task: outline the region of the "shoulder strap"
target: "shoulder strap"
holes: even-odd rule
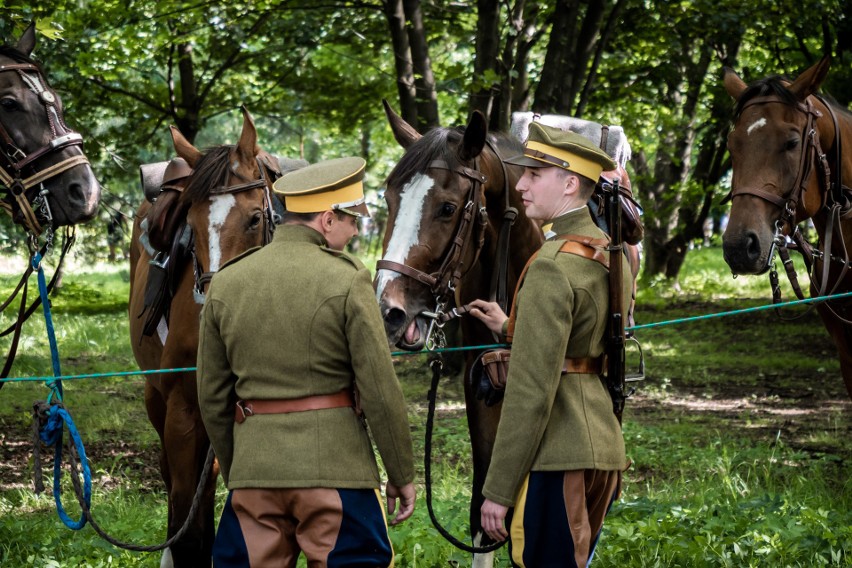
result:
[[[603,238],[594,238],[578,235],[568,234],[558,236],[555,240],[565,240],[558,252],[572,254],[600,263],[604,268],[609,269],[609,261],[605,252],[610,240]],[[516,286],[506,330],[506,342],[512,343],[515,325],[518,294],[523,281],[530,266],[537,257],[539,251],[536,251],[527,262],[521,273]]]

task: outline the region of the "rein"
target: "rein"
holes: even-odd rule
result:
[[[0,184],[8,190],[13,200],[0,202],[0,206],[4,209],[17,221],[16,214],[20,214],[21,222],[29,233],[37,235],[41,234],[44,226],[52,223],[52,215],[47,199],[50,190],[43,188],[31,197],[31,189],[42,186],[43,182],[81,164],[90,163],[84,155],[73,156],[24,178],[23,170],[28,167],[34,168],[34,164],[42,158],[70,146],[82,146],[82,136],[68,128],[64,121],[61,110],[57,105],[57,97],[50,88],[37,66],[30,63],[0,64],[0,72],[17,72],[30,90],[37,95],[45,111],[52,135],[48,143],[28,155],[16,144],[5,127],[0,122],[0,141],[3,145],[0,154],[2,161],[0,169]]]
[[[749,194],[760,198],[780,208],[783,212],[776,222],[772,243],[767,262],[774,304],[782,301],[777,272],[772,264],[776,250],[781,258],[789,281],[797,297],[801,300],[805,298],[789,255],[789,249],[797,250],[803,255],[812,289],[817,297],[834,294],[852,265],[841,231],[841,222],[852,217],[852,210],[844,193],[848,188],[842,184],[842,142],[836,114],[828,103],[818,95],[814,95],[827,109],[834,126],[834,143],[835,169],[831,169],[816,132],[816,120],[823,116],[809,98],[793,107],[806,115],[806,123],[802,132],[804,143],[800,157],[798,172],[786,199],[757,188],[734,189],[724,201],[743,194]],[[823,202],[821,208],[827,215],[825,241],[819,249],[815,250],[797,228],[796,213],[801,197],[806,188],[815,161],[818,167],[817,183],[823,192]],[[743,110],[751,105],[772,104],[788,104],[772,96],[755,97],[743,105]],[[829,290],[830,268],[833,262],[843,264],[840,273]],[[814,259],[822,260],[822,273],[818,287],[813,272]],[[841,251],[841,256],[832,254],[835,231],[838,235]],[[835,317],[844,323],[852,325],[851,321],[839,315],[827,302],[827,307]],[[789,227],[789,235],[785,235],[785,227]]]

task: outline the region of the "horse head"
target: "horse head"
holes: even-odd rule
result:
[[[507,152],[520,153],[520,145],[506,136],[498,140],[488,134],[486,121],[481,113],[474,112],[465,129],[436,128],[421,136],[385,103],[385,110],[395,138],[406,151],[388,177],[385,194],[388,210],[388,219],[383,245],[383,258],[378,263],[375,285],[389,343],[408,350],[420,350],[424,345],[429,327],[446,305],[484,296],[481,288],[461,284],[474,281],[488,283],[499,222],[508,206],[528,224],[514,186],[521,172],[518,168],[506,168],[497,152],[498,146],[511,147]]]
[[[29,57],[35,46],[35,32],[32,24],[21,37],[16,46],[0,46],[0,156],[0,186],[5,186],[5,193],[0,204],[12,215],[15,222],[24,225],[29,232],[39,234],[44,227],[56,227],[76,224],[92,219],[96,214],[101,189],[83,152],[81,135],[68,127],[64,121],[62,104],[58,94],[49,86],[42,68]]]
[[[812,167],[821,152],[820,147],[826,150],[834,146],[835,128],[827,104],[813,96],[826,76],[830,62],[826,56],[791,82],[777,77],[764,78],[748,86],[730,69],[725,69],[724,82],[726,90],[736,101],[734,125],[727,140],[733,168],[730,217],[723,239],[724,258],[734,274],[759,274],[769,269],[775,246],[794,231],[796,224],[818,214],[824,202],[825,188],[820,182],[820,167]]]
[[[271,185],[280,173],[277,160],[260,149],[257,144],[257,135],[254,120],[243,106],[244,123],[239,141],[234,145],[221,145],[202,152],[195,148],[174,126],[171,130],[175,150],[192,168],[192,173],[181,196],[181,202],[187,209],[186,220],[194,238],[193,253],[196,269],[196,292],[202,297],[211,277],[224,263],[249,249],[269,242],[274,226],[274,209]]]

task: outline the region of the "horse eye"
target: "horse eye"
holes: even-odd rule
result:
[[[456,205],[451,203],[444,203],[441,208],[438,214],[438,217],[451,217],[455,213],[456,209]]]
[[[798,147],[800,141],[796,138],[792,138],[794,139],[789,139],[784,145],[784,150],[786,151],[790,151]]]
[[[249,229],[256,229],[261,224],[262,220],[262,212],[257,212],[250,218]]]
[[[0,106],[3,110],[11,112],[19,109],[20,107],[19,103],[14,99],[10,97],[6,97],[0,100]]]

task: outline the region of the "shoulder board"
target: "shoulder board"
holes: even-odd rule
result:
[[[365,267],[360,260],[353,256],[343,251],[338,250],[330,248],[326,246],[320,246],[320,249],[327,253],[339,258],[347,260],[350,263],[357,269],[361,269]]]
[[[220,270],[232,265],[244,258],[252,254],[262,248],[261,246],[257,246],[249,249],[240,254],[224,263],[221,267]]]

